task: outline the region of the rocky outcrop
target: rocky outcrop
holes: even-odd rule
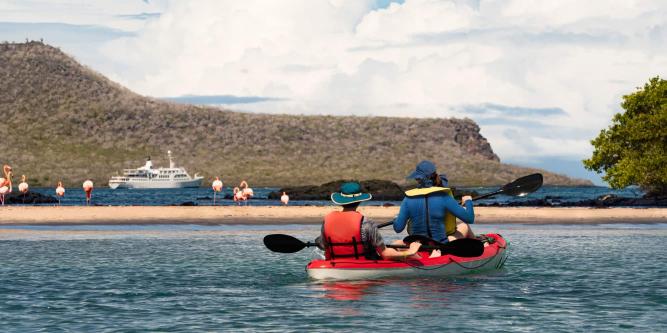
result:
[[[58,203],[57,198],[49,195],[44,195],[37,192],[29,191],[25,194],[17,191],[15,191],[5,196],[5,204],[43,204]]]
[[[279,200],[283,192],[287,193],[291,200],[330,200],[330,195],[334,192],[338,192],[342,183],[347,182],[352,180],[339,180],[330,182],[317,186],[299,186],[282,188],[278,191],[269,193],[268,200]],[[372,194],[374,200],[395,201],[402,200],[403,196],[403,191],[399,185],[390,181],[380,180],[369,180],[367,181],[361,181],[360,183],[364,192]]]
[[[268,196],[268,200],[279,200],[283,192],[287,193],[291,200],[330,200],[330,197],[333,192],[338,192],[342,183],[347,182],[352,180],[339,180],[316,186],[306,186],[286,187],[274,192],[270,192]],[[362,186],[363,191],[367,193],[371,193],[374,201],[401,201],[404,197],[404,192],[406,189],[393,182],[384,180],[368,180],[359,182]],[[461,192],[453,188],[454,196],[459,198],[463,195],[471,195],[476,196],[477,192],[469,191]]]
[[[482,203],[476,204],[476,206],[499,207],[587,207],[605,208],[614,207],[667,207],[667,197],[653,197],[633,198],[621,197],[613,195],[604,195],[595,199],[583,200],[573,202],[571,201],[564,201],[563,198],[548,196],[542,199],[534,199],[519,201],[504,203]]]
[[[499,157],[494,153],[487,139],[481,135],[479,126],[473,121],[469,119],[466,119],[458,123],[454,126],[454,132],[453,141],[457,143],[461,148],[464,151],[472,155],[482,156],[490,160],[500,161]]]

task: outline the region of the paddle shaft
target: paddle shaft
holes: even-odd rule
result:
[[[397,249],[403,249],[411,247],[408,245],[388,244],[386,244],[385,247]],[[422,245],[419,249],[430,250],[441,249],[441,247],[439,246],[434,246]],[[314,242],[304,242],[302,243],[306,246],[304,247],[314,247],[318,246],[318,244]]]
[[[496,191],[472,198],[473,202],[474,201],[486,198],[499,194],[503,193],[505,191],[502,189]]]
[[[423,250],[430,250],[439,249],[445,254],[451,254],[462,257],[475,257],[480,255],[483,251],[483,247],[479,241],[468,239],[463,239],[443,244],[423,236],[417,236],[413,235],[405,238],[403,242],[408,243],[418,241],[428,245],[421,246]],[[287,253],[294,253],[300,251],[306,247],[313,247],[319,244],[315,242],[304,242],[292,236],[281,234],[272,234],[264,237],[264,243],[267,248],[274,252]],[[390,244],[385,247],[402,249],[410,247],[407,245]],[[412,238],[412,240],[407,239]]]

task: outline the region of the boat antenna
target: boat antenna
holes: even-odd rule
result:
[[[151,169],[153,168],[151,160],[151,156],[149,156],[151,155],[147,156],[147,160],[145,165],[144,168],[147,169]]]
[[[168,154],[169,164],[170,168],[175,168],[172,158],[171,152],[172,151],[168,150]]]

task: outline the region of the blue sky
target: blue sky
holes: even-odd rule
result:
[[[86,65],[143,95],[223,105],[246,112],[417,117],[466,117],[475,120],[503,162],[532,166],[600,182],[599,177],[584,170],[580,162],[591,154],[590,142],[620,109],[621,97],[656,75],[664,76],[667,69],[667,2],[655,0],[605,1],[458,0],[454,1],[422,0],[332,0],[236,1],[103,0],[88,2],[69,0],[0,0],[0,41],[43,40],[62,49]]]

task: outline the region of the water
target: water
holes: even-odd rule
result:
[[[163,206],[170,205],[177,205],[187,202],[192,202],[198,205],[213,205],[213,191],[209,188],[167,189],[148,189],[136,190],[122,189],[112,190],[108,188],[96,188],[93,192],[93,204],[121,206],[138,205]],[[511,197],[499,195],[488,199],[481,200],[482,203],[503,203],[533,199],[542,199],[548,197],[554,198],[562,202],[571,202],[597,198],[606,194],[613,194],[624,197],[640,197],[644,194],[638,189],[630,188],[619,190],[613,190],[609,188],[593,186],[587,187],[545,186],[525,197]],[[279,200],[267,200],[269,192],[279,190],[275,188],[254,188],[255,196],[248,204],[257,206],[280,205]],[[65,196],[62,201],[62,205],[85,205],[85,194],[81,188],[76,188],[68,188]],[[226,188],[217,197],[216,204],[221,205],[237,205],[233,200],[220,199],[227,195],[231,195],[231,190]],[[305,201],[291,200],[290,205],[298,206],[311,205],[331,205],[331,201]],[[497,187],[475,187],[470,189],[482,194],[497,190]],[[30,190],[52,196],[55,190],[51,188],[35,188]],[[401,204],[397,201],[372,201],[363,204],[372,205],[381,205],[385,203]]]
[[[664,256],[667,225],[653,225],[548,226],[488,225],[475,227],[477,231],[502,233],[512,244],[510,257],[503,270],[492,273],[463,276],[454,278],[317,283],[308,280],[303,267],[314,254],[308,249],[295,254],[271,253],[263,247],[261,240],[264,234],[281,232],[309,241],[318,233],[319,226],[164,226],[6,227],[0,230],[0,296],[0,332],[78,332],[295,331],[424,331],[431,328],[440,331],[605,331],[652,332],[667,331],[667,288]],[[387,239],[401,237],[384,230]]]

